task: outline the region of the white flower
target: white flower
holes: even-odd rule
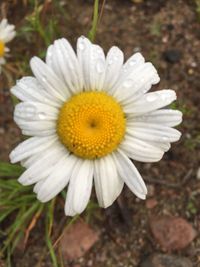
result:
[[[5,64],[5,60],[4,56],[5,56],[8,51],[9,53],[9,49],[10,48],[6,47],[6,43],[10,42],[15,36],[16,34],[15,30],[15,26],[13,25],[8,24],[8,23],[7,19],[3,19],[0,23],[0,74],[1,72],[1,65]]]
[[[124,58],[123,52],[115,45],[110,49],[106,57],[101,47],[93,44],[85,37],[79,37],[77,44],[77,57],[67,39],[60,39],[54,42],[48,49],[46,57],[46,63],[36,57],[31,60],[30,64],[35,77],[23,77],[11,90],[13,94],[23,101],[15,107],[14,118],[24,135],[33,136],[20,144],[9,154],[13,163],[20,161],[27,169],[18,180],[24,185],[35,184],[34,191],[40,201],[44,202],[48,201],[54,197],[69,184],[65,206],[65,214],[71,216],[81,213],[86,207],[91,194],[93,178],[99,205],[105,208],[111,205],[123,189],[124,182],[137,197],[145,199],[147,190],[142,178],[130,159],[145,162],[155,162],[160,160],[165,152],[170,148],[170,143],[179,140],[181,133],[172,127],[181,123],[182,115],[180,111],[162,108],[168,105],[176,99],[176,93],[172,90],[165,90],[148,93],[152,85],[159,83],[159,76],[151,63],[146,63],[141,53],[136,53],[123,64]]]

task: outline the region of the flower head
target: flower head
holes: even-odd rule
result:
[[[83,211],[87,205],[91,194],[93,179],[99,205],[103,207],[109,207],[119,195],[122,190],[124,183],[141,199],[145,199],[147,190],[142,178],[131,160],[146,162],[155,162],[160,160],[165,152],[170,148],[170,143],[179,140],[181,133],[172,128],[180,123],[182,119],[182,115],[180,111],[163,108],[176,99],[176,93],[172,90],[165,90],[148,93],[152,85],[159,83],[159,77],[153,65],[145,61],[141,53],[136,53],[124,63],[124,56],[122,51],[115,46],[110,49],[106,57],[101,47],[93,44],[85,37],[80,37],[77,42],[77,56],[68,41],[64,39],[57,40],[48,49],[46,57],[46,63],[36,57],[31,60],[30,64],[35,77],[24,77],[11,89],[12,93],[23,101],[15,106],[14,118],[24,135],[33,136],[20,144],[10,154],[11,161],[14,163],[19,161],[27,169],[18,180],[24,185],[35,184],[34,191],[40,201],[45,202],[53,198],[69,184],[65,206],[65,213],[72,216]]]
[[[5,64],[5,58],[4,58],[7,52],[9,52],[9,48],[6,47],[6,43],[10,42],[15,36],[16,34],[15,30],[15,26],[13,25],[8,24],[8,23],[7,19],[3,19],[0,23],[0,74],[1,72],[1,65]]]

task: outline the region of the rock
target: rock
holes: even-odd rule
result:
[[[174,255],[157,254],[153,254],[143,262],[140,266],[141,267],[191,267],[193,266],[190,260],[187,258]]]
[[[63,257],[66,260],[73,260],[78,258],[84,255],[95,243],[98,239],[99,237],[98,233],[94,231],[91,227],[82,220],[79,220],[68,228],[66,229],[60,242],[60,246]]]
[[[192,226],[192,225],[182,218],[178,217],[166,216],[160,216],[162,217],[152,218],[150,221],[150,226],[154,237],[164,250],[166,250],[170,251],[182,249],[189,245],[193,240],[196,236],[196,232]]]
[[[152,209],[157,206],[158,203],[156,199],[155,198],[151,198],[146,200],[146,205],[147,209]]]
[[[175,63],[179,62],[182,56],[181,52],[180,51],[175,49],[170,49],[172,50],[166,50],[163,54],[164,59],[168,62],[171,63]]]
[[[6,266],[2,259],[0,259],[0,267],[6,267]]]

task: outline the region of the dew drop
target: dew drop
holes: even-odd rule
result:
[[[46,75],[43,75],[42,77],[42,81],[45,82],[47,81]]]
[[[96,65],[96,69],[99,74],[103,72],[104,70],[104,64],[103,60],[99,60]]]
[[[44,112],[39,112],[38,115],[39,119],[44,120],[46,117],[46,113]]]
[[[82,38],[79,42],[78,45],[78,47],[82,52],[85,48],[85,44],[83,36]]]
[[[49,59],[52,58],[52,53],[49,49],[48,53],[48,57]]]
[[[169,142],[169,138],[167,136],[163,136],[162,139],[164,142]]]
[[[118,61],[118,56],[113,54],[108,61],[108,65],[111,65]]]
[[[133,81],[130,79],[123,82],[123,87],[128,88],[129,88],[133,85]]]
[[[161,99],[164,101],[168,99],[168,95],[166,94],[161,94]]]
[[[136,64],[136,60],[130,60],[128,64],[130,65],[128,66],[132,66]]]
[[[148,102],[152,102],[156,100],[157,98],[158,97],[154,94],[148,94],[150,95],[146,95],[146,99]]]
[[[26,112],[33,113],[35,113],[36,110],[35,107],[31,106],[27,106],[29,107],[26,107]]]

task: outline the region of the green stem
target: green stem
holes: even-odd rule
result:
[[[89,38],[91,42],[94,42],[96,34],[98,21],[99,9],[99,0],[95,0],[94,4],[93,19],[92,23],[92,27],[88,34],[88,38]]]

